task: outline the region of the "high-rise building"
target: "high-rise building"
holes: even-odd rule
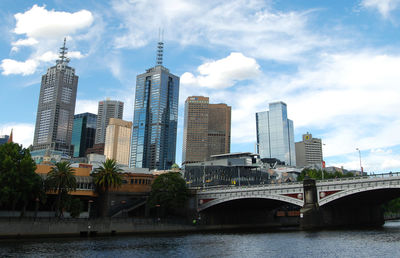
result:
[[[312,138],[312,134],[311,134],[307,132],[307,134],[303,134],[302,141],[300,142],[296,142],[295,144],[296,156],[296,162],[297,166],[301,166],[302,167],[307,166],[311,166],[313,165],[322,168],[323,164],[322,143],[321,139],[317,138]]]
[[[221,154],[230,153],[230,149],[231,117],[231,107],[225,104],[209,104],[208,127],[208,156],[216,155]]]
[[[91,113],[87,113],[78,114],[74,116],[73,130],[72,135],[72,145],[74,146],[73,157],[85,157],[86,150],[93,147],[94,142],[95,138],[97,118],[97,115]]]
[[[128,166],[129,162],[130,152],[130,145],[132,126],[132,122],[125,121],[120,119],[110,118],[109,123],[106,130],[106,138],[105,143],[104,154],[107,158],[111,159],[115,159],[119,163]]]
[[[211,155],[230,153],[230,138],[231,116],[231,107],[224,104],[209,104],[209,98],[201,96],[191,96],[186,99],[185,104],[184,130],[183,139],[183,150],[182,165],[204,161],[209,159]]]
[[[256,113],[257,144],[257,148],[261,158],[275,158],[286,163],[286,165],[292,166],[296,166],[296,160],[294,138],[294,134],[293,121],[287,118],[287,105],[283,102],[275,102],[269,104],[269,111],[260,112]]]
[[[106,133],[106,129],[109,123],[109,119],[111,118],[115,118],[122,119],[123,117],[123,111],[124,103],[120,101],[112,100],[107,99],[107,100],[100,101],[98,105],[98,111],[96,129],[95,144],[104,144],[105,142]]]
[[[75,69],[69,66],[68,67],[69,59],[66,57],[67,51],[64,38],[64,45],[60,49],[60,55],[55,66],[48,68],[47,73],[42,76],[40,95],[38,105],[34,138],[33,146],[33,150],[41,150],[46,149],[60,151],[64,154],[71,156],[73,151],[71,143],[73,123],[75,107],[78,78],[75,73]]]
[[[170,71],[162,65],[162,59],[163,43],[159,41],[158,46],[157,62],[155,67],[146,70],[146,72],[137,76],[136,81],[136,89],[132,132],[131,153],[129,167],[135,167],[164,170],[170,168],[175,162],[177,125],[178,119],[179,78],[179,77],[170,73]]]
[[[9,135],[0,135],[0,145],[7,143],[9,139]]]

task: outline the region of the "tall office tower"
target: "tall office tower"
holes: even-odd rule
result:
[[[109,119],[111,118],[115,118],[122,119],[123,117],[123,111],[124,103],[120,101],[118,101],[106,99],[107,100],[100,101],[98,105],[98,111],[96,129],[95,144],[103,144],[105,143],[106,133],[106,129],[109,123]]]
[[[110,118],[109,123],[106,130],[106,138],[105,143],[104,154],[107,158],[111,159],[115,159],[119,163],[128,166],[129,162],[130,152],[130,145],[132,126],[132,122],[125,121],[120,119]]]
[[[175,162],[177,125],[178,119],[179,78],[179,77],[172,74],[162,64],[163,42],[158,43],[157,61],[156,66],[145,71],[147,72],[137,76],[132,135],[131,150],[131,154],[129,166],[134,167],[165,170],[170,168]]]
[[[200,96],[193,96],[187,98],[185,102],[184,127],[183,139],[182,160],[182,165],[208,160],[208,134],[209,98]]]
[[[312,138],[312,134],[311,134],[307,132],[307,134],[303,134],[303,138],[302,136],[303,141],[295,143],[296,157],[296,162],[297,166],[303,166],[301,167],[315,165],[322,168],[323,160],[322,147],[322,143],[321,139],[317,138]]]
[[[296,160],[294,138],[293,122],[287,118],[287,105],[283,102],[275,102],[269,104],[269,111],[260,112],[256,113],[257,143],[257,148],[261,158],[275,158],[285,162],[286,165],[292,166],[296,166]]]
[[[230,153],[230,138],[231,116],[231,107],[224,104],[209,104],[209,98],[201,96],[190,96],[185,102],[184,132],[183,141],[183,150],[182,165],[186,164],[204,161],[209,159],[211,155]]]
[[[208,119],[209,117],[208,128],[208,155],[209,157],[213,155],[229,153],[230,151],[230,146],[231,112],[231,107],[225,104],[209,104],[209,112]]]
[[[55,66],[48,68],[47,73],[42,76],[40,94],[37,113],[35,130],[33,146],[33,150],[42,150],[46,149],[60,151],[64,154],[71,156],[73,151],[71,143],[72,131],[75,107],[78,78],[75,74],[75,68],[68,66],[69,60],[66,56],[67,52],[65,45],[66,42],[64,38],[64,45],[60,49],[60,54]]]
[[[72,135],[72,145],[74,146],[73,157],[84,157],[85,153],[88,148],[92,148],[94,143],[95,138],[97,115],[90,113],[85,113],[74,115],[74,119]]]

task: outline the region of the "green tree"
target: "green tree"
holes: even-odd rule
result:
[[[76,218],[79,217],[80,213],[82,212],[83,206],[81,200],[77,198],[72,198],[69,200],[68,207],[68,213],[69,211],[72,218]]]
[[[179,169],[180,168],[178,164],[174,163],[171,167],[171,169]]]
[[[76,190],[77,184],[74,170],[71,166],[69,162],[63,161],[65,162],[59,162],[55,164],[55,168],[54,166],[47,175],[45,182],[46,189],[53,192],[57,195],[56,200],[56,216],[61,218],[63,214],[63,210],[67,205],[69,196],[69,192]]]
[[[14,210],[18,204],[21,208],[21,216],[23,216],[27,206],[30,202],[36,200],[36,198],[44,199],[44,192],[42,179],[39,175],[35,173],[36,167],[35,163],[32,159],[29,150],[21,147],[23,146],[14,143],[7,143],[0,146],[0,206],[7,207]]]
[[[325,179],[329,179],[347,177],[351,177],[355,175],[353,173],[349,173],[343,174],[337,171],[333,173],[330,173],[324,170],[316,169],[312,169],[306,168],[302,170],[302,171],[298,177],[297,180],[299,181],[303,181],[305,176],[307,176],[313,179],[320,180],[322,179],[322,172],[323,174],[323,178]]]
[[[150,207],[154,208],[156,207],[162,211],[161,213],[173,213],[177,210],[183,208],[189,195],[185,180],[181,177],[180,173],[172,172],[159,175],[154,181],[152,185],[152,188],[149,199],[149,203]]]
[[[93,173],[94,181],[97,190],[102,198],[101,207],[101,217],[105,217],[108,215],[109,205],[109,190],[113,187],[117,188],[117,187],[121,186],[122,182],[122,177],[121,173],[123,170],[119,168],[116,161],[113,159],[107,159],[100,167],[96,169],[95,173]]]

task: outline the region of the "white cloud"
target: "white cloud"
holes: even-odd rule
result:
[[[184,73],[181,78],[181,83],[184,85],[192,85],[211,88],[221,89],[230,87],[238,81],[254,78],[260,74],[260,67],[255,59],[244,56],[242,53],[232,53],[227,57],[219,60],[207,62],[201,65],[197,69],[200,75],[196,76],[188,72]]]
[[[36,70],[36,69],[39,63],[34,60],[29,60],[22,62],[17,61],[10,59],[3,59],[0,65],[1,69],[3,70],[2,73],[4,75],[17,74],[28,75],[33,74]]]
[[[329,45],[329,40],[308,30],[308,18],[311,11],[301,12],[279,12],[272,9],[269,1],[254,0],[210,1],[195,0],[190,2],[181,0],[162,1],[164,0],[144,1],[114,0],[112,4],[114,10],[123,21],[121,27],[124,32],[115,38],[115,46],[119,48],[137,48],[157,39],[158,35],[157,31],[160,26],[165,29],[165,40],[171,42],[177,42],[182,45],[195,45],[202,46],[206,45],[232,48],[245,54],[264,59],[270,59],[282,61],[290,61],[297,60],[305,53],[317,47]],[[152,19],[148,19],[148,10],[152,12]]]
[[[373,9],[377,9],[381,15],[385,18],[387,18],[389,17],[391,12],[396,9],[400,6],[400,0],[363,0],[361,3],[361,5],[367,8]]]
[[[12,128],[13,130],[13,142],[20,144],[22,144],[24,148],[26,148],[30,146],[33,142],[34,130],[35,126],[34,124],[22,123],[8,123],[6,124],[1,124],[0,127],[0,131],[2,135],[4,134],[9,135],[11,131]]]
[[[89,27],[93,21],[93,17],[90,11],[84,10],[79,11],[74,13],[62,12],[51,10],[49,11],[45,9],[45,6],[42,7],[35,5],[32,8],[24,13],[15,13],[16,25],[14,32],[21,35],[25,34],[28,38],[45,38],[58,39],[70,34],[75,34],[78,30]]]
[[[38,44],[38,41],[36,39],[32,38],[28,38],[26,39],[22,39],[15,41],[17,42],[12,42],[12,45],[15,46],[32,46]]]
[[[96,100],[91,100],[77,99],[76,102],[75,110],[75,114],[78,114],[87,112],[95,114],[97,114],[98,110],[98,101]]]
[[[398,153],[394,153],[391,149],[381,149],[378,151],[374,150],[366,151],[362,151],[361,160],[361,164],[365,172],[374,173],[379,173],[392,171],[396,171],[400,166],[400,156]],[[339,157],[344,160],[340,162],[335,161],[328,165],[330,165],[339,167],[342,166],[346,169],[355,170],[360,170],[359,155],[356,150],[350,154],[345,157]]]
[[[33,74],[40,65],[47,62],[52,62],[58,58],[58,54],[49,50],[56,50],[61,44],[62,37],[67,37],[69,42],[74,40],[73,35],[77,36],[77,38],[82,38],[80,35],[81,31],[90,27],[94,20],[92,13],[86,10],[82,10],[74,13],[62,12],[51,10],[46,10],[45,6],[42,7],[35,5],[24,13],[18,13],[14,15],[16,22],[13,32],[18,35],[23,35],[26,37],[11,43],[12,47],[11,51],[16,52],[22,47],[30,47],[32,51],[31,55],[24,61],[20,61],[9,59],[3,59],[1,66],[3,75],[17,74],[26,75]],[[78,59],[87,56],[77,51],[72,51],[68,53],[68,57]]]

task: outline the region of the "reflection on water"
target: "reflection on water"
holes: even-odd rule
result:
[[[172,257],[295,257],[393,257],[400,257],[400,221],[387,222],[383,228],[363,230],[342,230],[306,232],[302,231],[285,231],[262,233],[217,233],[178,235],[136,236],[122,236],[87,238],[72,238],[21,240],[0,240],[0,256],[11,257],[66,257]]]

